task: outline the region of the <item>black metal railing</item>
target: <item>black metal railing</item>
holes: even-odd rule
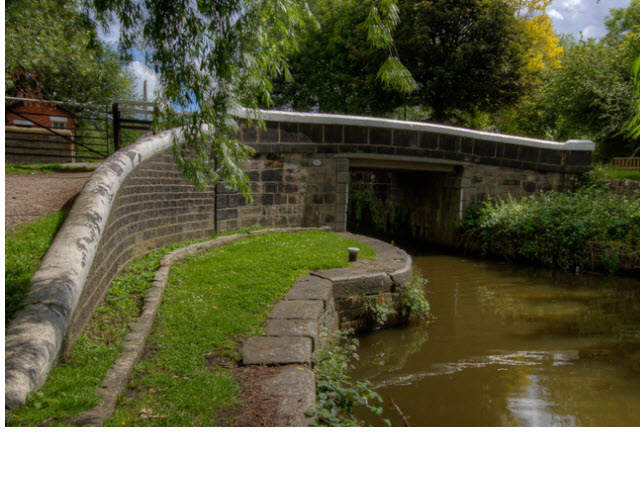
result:
[[[127,100],[117,100],[111,105],[99,105],[62,102],[27,98],[5,97],[5,163],[23,163],[21,164],[99,162],[115,151],[133,142],[151,128],[153,115],[153,103]]]
[[[90,105],[31,99],[25,98],[5,97],[5,161],[11,163],[48,163],[93,162],[102,160],[110,153],[110,124],[107,106],[101,105]]]

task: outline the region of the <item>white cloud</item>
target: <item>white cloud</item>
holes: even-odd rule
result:
[[[551,18],[559,20],[564,20],[564,16],[561,13],[554,9],[550,9],[547,13]]]
[[[603,36],[606,32],[606,28],[604,24],[605,19],[609,14],[609,10],[613,8],[625,8],[630,5],[631,0],[582,0],[554,0],[551,5],[547,8],[547,12],[554,22],[554,27],[557,33],[567,33],[572,34],[579,39],[581,31],[585,38],[595,38]]]
[[[138,100],[143,98],[143,88],[145,79],[147,83],[147,100],[151,101],[155,99],[160,88],[160,78],[154,71],[139,61],[132,61],[126,67],[132,74],[135,80],[135,96]]]
[[[587,25],[582,31],[583,36],[585,39],[598,37],[601,29],[594,25]]]

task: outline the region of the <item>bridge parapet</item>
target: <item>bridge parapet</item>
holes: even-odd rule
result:
[[[410,169],[432,169],[436,166],[475,165],[485,165],[557,173],[584,173],[590,169],[591,155],[595,147],[594,142],[582,140],[571,140],[564,142],[554,142],[499,134],[433,124],[355,116],[267,111],[259,111],[267,130],[261,130],[255,125],[243,124],[239,133],[239,140],[255,149],[257,153],[277,154],[302,153],[333,154],[346,157],[363,166],[380,166],[366,163],[374,161],[387,163],[387,168]],[[236,113],[239,119],[249,119],[249,111],[243,110]]]

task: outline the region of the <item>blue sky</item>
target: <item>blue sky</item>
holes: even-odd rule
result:
[[[581,33],[584,38],[599,38],[607,32],[604,22],[611,8],[627,8],[632,0],[574,0],[554,0],[547,10],[552,19],[557,33],[570,33],[579,38]],[[143,63],[143,56],[134,54],[135,60],[128,67],[137,80],[136,92],[138,97],[142,99],[142,88],[143,80],[147,80],[147,90],[152,100],[154,91],[159,84],[157,75]],[[108,34],[104,33],[100,36],[105,40],[113,43],[117,42],[119,32],[117,26],[113,26]]]

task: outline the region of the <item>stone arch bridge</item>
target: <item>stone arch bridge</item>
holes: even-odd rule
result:
[[[257,155],[244,166],[250,178],[255,202],[247,206],[241,197],[219,186],[216,210],[216,226],[219,232],[259,224],[270,226],[309,226],[328,225],[338,231],[362,227],[370,233],[376,229],[395,234],[403,232],[416,239],[444,245],[454,244],[454,226],[470,204],[492,197],[519,196],[536,192],[569,188],[574,178],[590,170],[591,154],[595,146],[593,142],[572,140],[563,143],[524,138],[431,124],[354,116],[262,111],[266,131],[243,122],[238,136],[240,141],[254,149]],[[248,118],[244,111],[237,114],[240,119]]]

